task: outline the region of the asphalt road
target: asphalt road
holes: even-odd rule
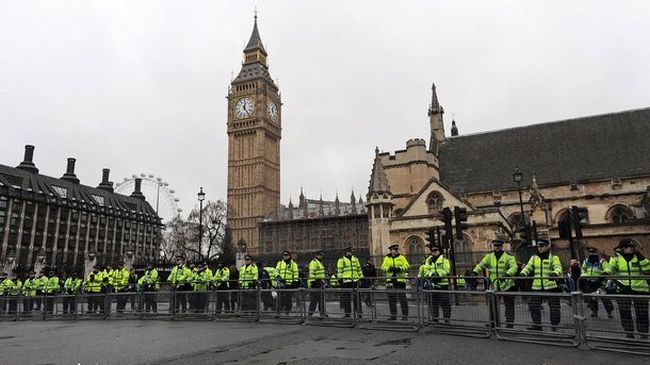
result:
[[[65,321],[42,321],[0,322],[0,364],[247,364],[363,364],[367,363],[386,364],[542,364],[546,365],[565,364],[650,364],[650,358],[599,351],[591,351],[569,348],[445,335],[282,324],[215,321],[99,320]]]

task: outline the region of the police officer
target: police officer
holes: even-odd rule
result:
[[[120,261],[117,269],[112,270],[112,281],[111,283],[116,294],[116,309],[117,313],[123,313],[125,309],[129,294],[128,293],[129,276],[130,276],[129,270],[126,267],[124,261]]]
[[[217,264],[217,268],[214,273],[213,278],[213,284],[217,290],[216,297],[216,310],[219,315],[224,310],[227,312],[231,310],[230,305],[230,300],[229,296],[230,294],[228,291],[230,287],[229,283],[230,277],[230,271],[223,261],[219,261]]]
[[[195,292],[195,303],[194,308],[196,312],[204,312],[207,306],[208,302],[208,291],[210,283],[212,280],[211,270],[207,269],[207,265],[203,263],[199,263],[197,266],[197,270],[193,277],[193,289]]]
[[[604,286],[602,278],[603,273],[607,267],[607,262],[599,255],[597,247],[588,247],[589,256],[583,261],[581,268],[581,278],[579,288],[583,293],[587,294],[596,292],[598,289]],[[591,317],[598,317],[599,306],[597,297],[587,295],[586,298],[587,305],[591,312]],[[603,297],[601,300],[609,318],[613,318],[613,303],[609,298]]]
[[[239,285],[241,296],[240,308],[242,312],[249,311],[255,311],[257,308],[257,300],[255,290],[259,276],[259,275],[257,266],[253,263],[253,257],[247,254],[244,258],[244,265],[239,270]]]
[[[449,281],[448,277],[451,272],[451,266],[449,261],[441,252],[440,248],[432,245],[430,248],[431,254],[425,261],[424,275],[428,282],[427,288],[432,290],[430,300],[430,311],[433,317],[433,321],[437,322],[441,310],[446,323],[451,316],[451,306],[449,294]]]
[[[16,314],[18,311],[18,305],[19,297],[21,293],[22,286],[22,282],[20,279],[16,270],[13,270],[13,278],[11,279],[12,283],[9,289],[8,294],[8,312],[11,314]]]
[[[387,278],[386,281],[386,288],[390,290],[395,290],[396,293],[389,293],[388,296],[390,315],[389,320],[396,320],[397,310],[397,301],[399,300],[401,308],[403,320],[408,320],[409,309],[405,291],[406,287],[406,278],[408,270],[410,266],[405,257],[399,253],[399,245],[395,244],[389,246],[389,254],[384,257],[381,268]]]
[[[286,290],[279,290],[280,306],[279,311],[284,310],[287,315],[291,312],[292,306],[292,300],[293,292],[290,290],[298,287],[299,273],[298,265],[296,263],[291,257],[291,253],[285,249],[282,254],[282,258],[276,265],[276,269],[278,273],[278,280],[279,284],[278,287]]]
[[[308,286],[310,289],[310,303],[308,312],[308,316],[312,316],[317,307],[319,309],[321,317],[325,317],[325,306],[323,302],[322,289],[324,289],[326,277],[324,264],[322,263],[323,257],[323,251],[318,250],[314,255],[314,257],[309,263]]]
[[[538,253],[530,258],[528,262],[521,272],[522,276],[533,276],[532,291],[539,293],[558,293],[562,291],[558,288],[557,280],[548,277],[558,277],[562,275],[562,266],[559,257],[550,253],[550,242],[547,240],[538,240],[537,245]],[[530,328],[530,330],[541,331],[541,308],[543,297],[538,295],[530,297],[528,302],[531,318],[535,325]],[[545,299],[549,305],[551,329],[556,332],[561,319],[560,304],[560,298],[557,296],[550,296]]]
[[[153,266],[153,264],[149,263],[146,265],[146,269],[142,277],[138,278],[138,284],[142,291],[144,291],[144,296],[145,312],[148,313],[150,312],[157,313],[157,297],[155,293],[159,290],[160,286],[159,281],[159,275],[157,270]]]
[[[87,313],[95,313],[100,307],[102,312],[104,306],[103,301],[100,295],[102,285],[102,281],[103,274],[100,270],[100,265],[95,265],[92,272],[86,277],[84,284],[84,290],[88,296],[87,301],[88,308]]]
[[[13,286],[13,282],[8,277],[7,273],[3,271],[0,271],[0,314],[4,314],[7,309],[7,296],[11,287]]]
[[[276,306],[273,298],[272,289],[277,279],[277,270],[273,267],[269,266],[268,262],[264,262],[258,266],[258,279],[259,285],[262,290],[260,294],[264,310],[271,310],[275,311]]]
[[[621,253],[612,259],[609,266],[604,270],[603,274],[608,275],[614,275],[624,277],[629,276],[638,278],[632,279],[626,279],[622,278],[618,279],[619,294],[628,296],[634,294],[634,298],[627,297],[617,298],[618,307],[621,319],[621,324],[626,333],[626,338],[634,338],[634,331],[636,323],[636,329],[640,334],[642,339],[647,339],[649,327],[648,308],[648,299],[638,296],[647,296],[650,291],[647,280],[639,277],[650,274],[650,261],[643,256],[637,249],[635,243],[630,239],[623,239],[618,245],[621,249]],[[631,306],[634,305],[635,319],[633,321]]]
[[[344,250],[344,256],[338,259],[337,264],[337,275],[341,288],[347,288],[351,290],[341,292],[341,305],[344,310],[346,319],[351,316],[352,307],[351,302],[354,295],[354,308],[361,318],[362,309],[359,298],[355,293],[359,283],[359,280],[363,278],[363,276],[358,258],[354,254],[352,247],[346,247]]]
[[[361,288],[372,288],[375,284],[377,277],[377,270],[371,258],[367,258],[364,264],[361,268],[362,273],[363,277],[360,282]],[[363,296],[363,301],[366,306],[371,307],[372,303],[371,299],[372,295],[369,291]]]
[[[33,309],[34,305],[34,301],[36,294],[36,290],[40,285],[40,280],[36,277],[36,273],[34,270],[30,270],[28,278],[27,277],[23,283],[23,289],[22,291],[25,298],[23,302],[23,311],[26,315],[30,315]]]
[[[485,256],[474,268],[472,274],[479,275],[486,269],[490,274],[489,278],[492,289],[498,292],[511,292],[515,290],[514,280],[510,278],[516,275],[518,271],[518,267],[515,258],[511,255],[503,250],[504,241],[500,240],[492,240],[491,242],[493,251]],[[502,296],[505,307],[506,327],[513,328],[515,312],[515,297],[510,295]]]
[[[43,290],[46,296],[46,310],[48,314],[54,314],[55,299],[55,295],[59,293],[60,287],[60,283],[59,278],[56,274],[51,268],[46,266],[43,270],[44,275],[47,279],[44,286]]]
[[[190,282],[191,282],[193,274],[191,270],[185,265],[185,258],[179,254],[176,259],[176,264],[169,275],[168,279],[176,289],[176,309],[182,311],[180,312],[185,313],[187,309],[187,296],[188,292],[191,288]]]
[[[78,278],[76,272],[73,270],[69,270],[68,275],[64,282],[64,295],[62,299],[63,305],[63,314],[75,314],[77,310],[77,297],[78,291],[81,286],[81,279]]]

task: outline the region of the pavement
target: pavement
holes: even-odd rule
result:
[[[448,335],[284,324],[189,320],[185,321],[155,320],[89,320],[72,321],[64,320],[0,322],[0,364],[239,364],[417,364],[538,364],[543,365],[576,364],[650,364],[650,357],[645,357],[609,352]]]

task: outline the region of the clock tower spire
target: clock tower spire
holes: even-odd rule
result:
[[[281,128],[281,102],[279,90],[268,72],[267,55],[259,33],[256,13],[252,33],[244,51],[242,67],[236,78],[232,81],[228,97],[228,120],[227,124],[228,144],[228,157],[227,222],[232,234],[233,242],[245,241],[249,252],[256,255],[259,251],[259,234],[258,223],[262,221],[266,215],[276,210],[280,203],[280,150]]]

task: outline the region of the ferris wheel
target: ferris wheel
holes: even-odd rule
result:
[[[115,192],[127,195],[131,193],[135,187],[135,180],[139,178],[142,181],[141,186],[141,190],[158,215],[164,222],[168,222],[173,218],[179,215],[183,210],[177,206],[180,200],[175,195],[175,190],[170,188],[168,183],[161,178],[150,174],[148,175],[143,173],[138,175],[135,174],[130,177],[126,177],[122,181],[115,184]]]

